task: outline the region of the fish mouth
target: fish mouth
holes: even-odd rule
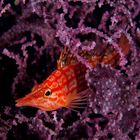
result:
[[[28,99],[28,95],[26,98],[26,96],[22,98],[16,100],[16,106],[15,104],[16,107],[29,106],[34,106],[33,102],[29,97]]]
[[[22,99],[18,99],[18,100],[16,100],[16,105],[15,105],[16,107],[27,106],[27,105],[25,105],[25,103],[23,103]],[[26,103],[27,104],[27,103]]]
[[[16,100],[16,105],[14,106],[18,107],[27,106],[31,106],[30,103],[26,103],[28,102],[24,103],[18,100]]]
[[[26,99],[22,98],[21,99],[17,99],[16,101],[16,105],[14,106],[19,107],[28,106],[40,109],[46,111],[46,108],[42,106],[36,105],[32,102],[30,101],[31,102],[27,102],[23,101]]]
[[[22,98],[16,100],[16,102],[15,106],[18,107],[28,106],[38,108],[42,110],[46,110],[46,108],[45,107],[35,103],[34,100],[30,100],[32,99],[28,96],[30,95],[26,96]]]

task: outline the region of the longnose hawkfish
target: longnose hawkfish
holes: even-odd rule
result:
[[[87,104],[88,99],[89,95],[87,91],[88,91],[89,87],[87,85],[86,78],[85,80],[85,75],[87,68],[82,64],[76,60],[74,56],[70,53],[66,46],[62,52],[60,56],[60,58],[58,62],[58,68],[53,72],[50,75],[44,82],[40,84],[35,86],[29,94],[24,97],[17,100],[16,99],[17,104],[16,105],[17,107],[26,106],[30,106],[38,108],[44,110],[49,111],[56,110],[63,107],[68,108],[72,110],[78,110],[78,109],[83,107],[84,104]],[[111,64],[113,67],[115,63],[116,64],[120,57],[118,53],[114,50],[109,51],[106,46],[106,50],[101,54],[103,55],[91,54],[93,55],[89,57],[89,63],[95,68],[98,64],[102,63],[107,64]],[[128,41],[127,37],[123,34],[122,34],[119,40],[119,46],[121,49],[124,55],[127,55],[129,51],[130,47],[129,41]]]

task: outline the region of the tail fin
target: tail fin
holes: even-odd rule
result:
[[[96,65],[101,63],[106,64],[110,64],[114,66],[115,65],[119,62],[120,56],[115,49],[110,46],[105,46],[106,49],[99,55],[95,55],[91,56],[90,60],[89,58],[89,63],[94,67],[98,66]],[[120,38],[118,42],[118,45],[121,49],[123,54],[126,55],[128,54],[131,46],[128,39],[127,38],[124,33],[122,33]]]
[[[89,52],[84,51],[78,52],[79,54],[87,60],[88,60],[89,64],[94,68],[99,64],[103,63],[104,64],[111,64],[113,66],[119,63],[120,55],[118,53],[112,46],[104,44],[102,42],[98,44],[98,47],[95,47],[93,51]],[[74,64],[79,63],[76,57],[72,54],[67,46],[62,50],[60,57],[58,61],[58,69],[65,66],[70,64]],[[126,55],[127,55],[129,51],[131,46],[129,42],[129,41],[124,33],[122,33],[120,39],[119,37],[118,45],[122,51],[123,54]]]

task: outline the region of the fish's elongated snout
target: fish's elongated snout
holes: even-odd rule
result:
[[[31,98],[28,96],[26,96],[22,98],[16,100],[16,107],[28,106],[32,106],[33,104]]]
[[[18,100],[20,99],[16,100],[16,105],[14,106],[19,107],[26,106],[25,103],[24,103],[21,101]]]
[[[14,106],[19,107],[28,106],[38,108],[43,110],[47,110],[46,109],[43,105],[42,107],[42,104],[37,104],[34,99],[33,101],[28,94],[27,96],[24,97],[16,100],[16,105]]]
[[[17,104],[14,106],[18,107],[22,107],[23,105],[19,103],[15,103]]]

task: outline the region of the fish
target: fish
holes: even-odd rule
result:
[[[82,108],[87,104],[88,92],[89,90],[86,83],[85,75],[86,71],[86,67],[78,62],[68,51],[69,51],[67,47],[65,47],[59,58],[58,63],[57,69],[53,72],[50,75],[43,83],[39,84],[36,85],[29,94],[24,97],[17,100],[16,101],[16,105],[17,107],[28,106],[39,108],[39,109],[49,111],[56,110],[59,108],[63,107],[68,108],[72,110],[77,110],[77,108]],[[69,56],[66,54],[70,54]]]
[[[47,111],[56,110],[61,107],[71,108],[76,108],[80,107],[79,105],[83,103],[87,100],[88,96],[89,95],[85,93],[87,92],[81,92],[84,91],[87,89],[86,79],[85,81],[85,75],[84,75],[86,71],[85,67],[79,64],[73,64],[66,66],[56,70],[42,83],[40,85],[36,85],[33,89],[31,93],[20,99],[16,100],[17,104],[16,105],[17,107],[24,106],[30,106],[42,109]]]
[[[85,76],[87,68],[75,58],[75,57],[66,46],[63,50],[57,63],[57,69],[52,72],[47,79],[42,82],[41,84],[37,84],[37,85],[33,87],[32,91],[24,97],[16,100],[16,107],[29,106],[41,109],[41,110],[50,111],[56,110],[60,108],[65,108],[70,109],[76,111],[87,106],[89,97],[90,89],[87,85],[87,80],[86,82]],[[111,64],[113,67],[118,62],[120,57],[118,53],[115,50],[111,49],[106,49],[105,48],[104,53],[99,54],[101,55],[95,53],[91,55],[83,53],[89,61],[88,61],[92,66],[94,69],[98,64],[102,63],[107,64]],[[119,40],[119,46],[124,54],[125,55],[127,55],[131,46],[127,38],[124,34],[122,34]],[[108,48],[110,47],[105,47]]]

